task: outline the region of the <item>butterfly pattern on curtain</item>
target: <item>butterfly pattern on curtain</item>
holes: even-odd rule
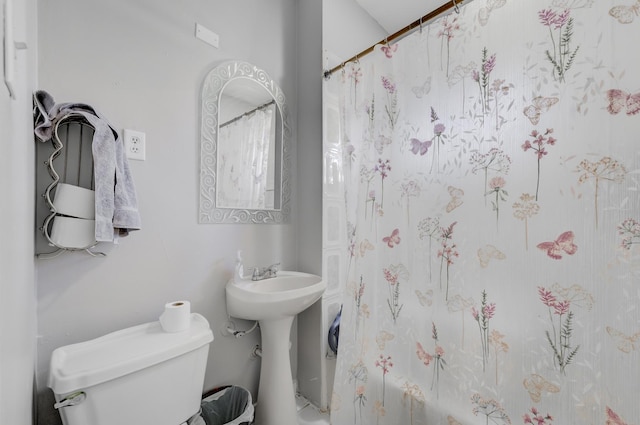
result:
[[[436,424],[640,424],[640,390],[634,377],[640,372],[640,210],[640,56],[634,53],[634,41],[640,37],[640,2],[579,0],[475,0],[394,44],[378,46],[372,54],[346,66],[325,84],[326,99],[335,99],[337,140],[325,140],[325,149],[342,151],[346,269],[341,271],[344,288],[342,328],[331,408],[333,425]]]

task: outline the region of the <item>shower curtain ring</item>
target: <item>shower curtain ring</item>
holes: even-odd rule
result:
[[[422,34],[423,24],[423,17],[420,17],[419,22],[419,30],[420,34]]]
[[[458,3],[457,4],[456,0],[452,0],[454,8],[454,10],[458,15],[460,12],[460,11]]]

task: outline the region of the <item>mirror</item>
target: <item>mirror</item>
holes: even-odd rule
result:
[[[249,63],[237,61],[229,61],[218,66],[208,73],[205,78],[202,93],[201,161],[199,223],[279,223],[288,222],[290,215],[291,175],[290,144],[290,128],[284,94],[275,82],[269,78],[266,72]]]

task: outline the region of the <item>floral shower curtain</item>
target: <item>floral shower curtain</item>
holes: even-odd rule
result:
[[[334,425],[411,424],[640,424],[640,278],[640,182],[640,57],[634,43],[640,36],[640,3],[631,1],[557,0],[476,0],[393,44],[377,46],[374,53],[339,70],[325,85],[325,102],[333,102],[338,110],[324,152],[339,152],[344,188],[347,254],[341,332],[330,419]]]

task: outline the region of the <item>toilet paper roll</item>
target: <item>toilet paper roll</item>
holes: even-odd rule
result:
[[[54,217],[51,232],[51,240],[57,247],[85,249],[96,244],[95,237],[95,220],[91,220],[76,218],[61,216]]]
[[[190,301],[176,301],[165,304],[164,310],[159,319],[161,325],[164,331],[172,333],[176,332],[180,332],[188,329],[190,325],[190,318],[191,314],[190,309]]]
[[[73,217],[88,219],[95,219],[95,191],[81,187],[63,183],[58,183],[53,203],[57,213]]]

